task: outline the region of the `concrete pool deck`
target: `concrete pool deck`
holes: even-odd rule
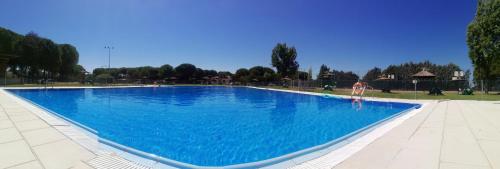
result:
[[[410,117],[352,155],[341,161],[331,162],[331,158],[325,156],[298,164],[294,168],[434,168],[500,168],[500,102],[470,101],[446,101],[438,102],[432,101],[429,105],[425,106],[421,111]],[[8,96],[4,91],[0,91],[0,168],[112,168],[98,162],[118,164],[114,168],[127,165],[136,168],[143,168],[118,156],[108,157],[114,153],[95,151],[92,138],[86,138],[90,145],[82,145],[83,131],[73,131],[71,125],[52,121],[34,110]],[[156,168],[154,164],[144,168]],[[394,99],[382,99],[393,101],[402,101]]]
[[[429,106],[413,117],[409,119],[346,160],[333,168],[340,169],[355,169],[402,168],[409,169],[413,168],[432,169],[464,169],[468,168],[473,169],[477,169],[500,168],[500,101],[442,101],[433,106]]]

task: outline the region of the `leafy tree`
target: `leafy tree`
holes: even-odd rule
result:
[[[351,71],[347,71],[347,72],[342,71],[332,70],[333,78],[333,80],[340,81],[338,80],[349,81],[357,81],[359,78],[360,77]]]
[[[369,70],[363,77],[363,81],[371,81],[375,80],[380,76],[382,75],[382,70],[380,68],[376,67],[373,67],[375,68]]]
[[[0,27],[0,76],[3,75],[5,70],[8,65],[9,59],[15,56],[16,54],[15,45],[22,37],[22,36],[12,31]]]
[[[86,72],[85,68],[81,65],[76,64],[76,65],[73,66],[73,70],[71,72],[72,75],[69,80],[75,81],[79,81],[84,82],[85,80],[85,72]]]
[[[179,81],[186,83],[192,82],[190,81],[193,79],[190,79],[194,76],[196,71],[196,67],[193,65],[192,64],[184,63],[185,64],[178,65],[175,69],[176,75]]]
[[[231,72],[227,71],[219,71],[218,73],[217,71],[217,76],[222,77],[220,78],[228,77],[232,77],[233,75]]]
[[[74,69],[78,62],[79,58],[79,54],[75,47],[69,44],[62,44],[58,46],[61,53],[61,66],[59,72],[61,80],[66,80],[70,78],[70,76],[81,73],[79,71],[75,71],[75,69]]]
[[[160,77],[160,72],[158,68],[150,67],[152,66],[149,66],[145,67],[147,70],[147,75],[148,79],[153,80],[158,80]]]
[[[16,45],[16,52],[19,56],[10,61],[11,66],[14,74],[19,75],[17,76],[25,77],[30,79],[38,77],[39,73],[40,65],[39,60],[40,62],[40,48],[39,50],[41,38],[37,34],[30,32],[20,41]]]
[[[256,66],[249,69],[249,80],[253,82],[264,83],[269,83],[277,79],[277,75],[273,69],[266,67],[260,66]]]
[[[39,37],[36,33],[31,32],[23,36],[4,28],[0,28],[0,70],[6,70],[1,65],[5,66],[6,56],[10,57],[8,61],[7,65],[14,74],[22,79],[35,80],[42,78],[55,77],[59,76],[63,79],[67,79],[72,72],[78,61],[78,53],[75,48],[67,44],[63,45],[59,45],[49,39]]]
[[[172,66],[168,64],[164,64],[166,65],[162,65],[159,69],[159,70],[161,77],[162,78],[164,79],[173,77],[175,74],[174,70]]]
[[[295,47],[290,47],[290,48],[284,43],[278,43],[272,51],[272,64],[277,70],[278,74],[282,77],[287,77],[291,78],[295,77],[296,74],[299,66],[298,62],[296,61],[297,53]]]
[[[322,64],[319,71],[318,76],[317,74],[317,79],[324,80],[328,80],[326,75],[330,72],[330,68],[323,64]]]
[[[3,58],[3,57],[7,57],[7,55],[14,55],[16,51],[15,50],[15,46],[16,42],[20,40],[22,36],[10,30],[3,28],[0,27],[0,57]]]
[[[204,76],[213,77],[217,76],[218,74],[219,73],[215,70],[204,70],[203,73],[204,71]]]
[[[474,75],[475,79],[490,80],[500,77],[500,11],[500,0],[479,0],[478,2],[476,14],[474,20],[469,24],[467,32],[467,42],[469,49],[469,56],[474,66]],[[487,93],[489,84],[487,83],[486,91]]]
[[[206,76],[205,72],[207,71],[200,68],[196,68],[196,70],[194,74],[190,79],[193,80],[201,80]]]
[[[235,73],[234,78],[233,76],[233,80],[239,82],[243,84],[247,84],[248,83],[250,79],[249,74],[250,76],[249,70],[244,68],[242,68],[238,69]]]
[[[43,71],[43,74],[45,74],[45,78],[50,77],[51,77],[60,70],[61,62],[61,57],[59,49],[57,45],[52,41],[48,39],[41,39],[39,42],[38,50],[39,49],[38,55],[40,56],[39,61],[40,67]]]

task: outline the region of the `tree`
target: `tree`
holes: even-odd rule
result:
[[[273,69],[266,67],[260,66],[256,66],[249,69],[249,80],[253,82],[257,82],[265,84],[269,83],[277,79],[277,75]]]
[[[86,71],[83,66],[76,64],[73,66],[73,70],[71,72],[72,75],[69,80],[76,81],[85,82],[85,79]]]
[[[468,25],[467,36],[467,42],[469,49],[469,55],[474,67],[474,76],[476,79],[487,80],[491,80],[500,77],[500,19],[500,0],[479,0],[478,2],[476,14],[474,20]],[[488,92],[489,85],[486,81],[486,92]]]
[[[274,66],[277,70],[278,74],[282,77],[287,77],[292,78],[297,76],[294,75],[296,75],[299,65],[297,61],[296,62],[297,53],[295,47],[291,47],[289,48],[284,42],[283,44],[279,43],[278,43],[272,51],[272,66]]]
[[[227,71],[219,71],[218,73],[217,71],[217,76],[221,78],[230,77],[234,76],[233,75],[231,72]]]
[[[375,67],[371,69],[363,76],[363,81],[371,81],[375,80],[380,76],[382,75],[382,70],[380,68],[376,67]]]
[[[248,69],[242,68],[241,68],[237,70],[234,75],[233,80],[239,82],[243,84],[247,84],[249,81],[250,80],[249,77],[250,74]]]
[[[10,30],[3,28],[0,27],[0,57],[3,58],[3,57],[7,57],[7,55],[14,55],[15,53],[15,44],[22,38],[21,35],[18,34]]]
[[[328,80],[328,77],[327,77],[330,72],[330,68],[323,64],[322,64],[320,68],[319,72],[317,76],[317,79],[324,80]]]
[[[0,68],[3,72],[7,56],[8,57],[8,61],[7,65],[12,73],[22,79],[35,80],[42,78],[56,77],[60,75],[61,79],[68,79],[78,61],[78,53],[74,47],[68,44],[59,45],[49,39],[39,37],[36,33],[30,32],[24,36],[18,34],[9,30],[0,27]]]
[[[0,76],[5,74],[6,67],[8,66],[9,59],[10,59],[16,55],[15,45],[22,37],[22,36],[12,31],[0,27]]]
[[[194,76],[197,69],[196,68],[194,65],[186,63],[179,65],[175,68],[176,75],[179,81],[185,83],[187,83],[191,82],[191,81]]]
[[[39,41],[39,47],[38,45],[39,50],[38,55],[40,56],[39,60],[40,68],[43,70],[44,78],[53,77],[60,69],[62,63],[61,58],[60,51],[57,45],[52,41],[44,38]],[[71,67],[73,66],[72,64]]]
[[[73,75],[77,75],[81,72],[77,72],[73,71],[75,70],[74,68],[77,64],[79,60],[79,54],[75,47],[69,44],[62,44],[58,46],[61,53],[61,66],[59,72],[61,80],[67,80]]]
[[[174,70],[172,66],[168,64],[164,64],[166,65],[162,65],[159,69],[160,74],[162,79],[170,78],[174,76]]]
[[[205,70],[203,71],[204,75],[204,76],[213,77],[217,76],[218,74],[219,73],[215,70]]]
[[[19,75],[17,76],[25,77],[29,79],[37,78],[39,74],[40,64],[40,54],[39,56],[40,50],[40,43],[41,39],[36,33],[30,32],[21,40],[16,44],[16,51],[19,55],[19,57],[14,58],[10,63],[14,74]]]
[[[332,70],[333,78],[333,80],[340,81],[357,81],[359,78],[360,77],[351,71],[347,71],[347,72],[342,71]]]

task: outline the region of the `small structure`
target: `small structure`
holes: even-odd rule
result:
[[[420,87],[421,90],[427,90],[431,91],[432,94],[435,91],[441,90],[436,87],[436,83],[433,80],[435,79],[436,75],[428,71],[424,68],[419,72],[411,76],[416,80],[417,80],[415,84],[418,83]],[[415,85],[415,92],[417,89],[417,87]],[[438,92],[436,93],[441,93],[439,92]]]
[[[436,76],[432,73],[428,71],[424,68],[425,69],[421,69],[423,70],[413,75],[411,76],[416,79],[427,80],[431,80],[435,78]]]
[[[374,81],[377,81],[377,84],[382,84],[379,86],[383,86],[381,88],[382,92],[386,93],[390,93],[392,88],[391,81],[395,79],[395,78],[394,74],[384,74],[380,76]]]

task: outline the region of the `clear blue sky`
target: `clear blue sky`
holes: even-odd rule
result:
[[[120,0],[2,0],[0,8],[0,26],[23,34],[33,31],[58,43],[69,43],[76,46],[80,54],[80,64],[89,70],[107,65],[107,52],[103,47],[110,44],[116,48],[112,53],[112,67],[153,65],[158,66],[167,63],[174,66],[187,62],[205,69],[227,70],[232,71],[242,67],[248,68],[255,65],[270,66],[271,49],[280,41],[296,47],[298,52],[298,60],[303,70],[312,67],[316,74],[321,64],[326,64],[336,69],[353,71],[360,74],[375,66],[384,68],[390,64],[397,64],[408,61],[420,61],[427,60],[442,64],[453,62],[466,69],[471,69],[465,38],[467,25],[474,17],[476,1],[470,0],[306,0]]]

